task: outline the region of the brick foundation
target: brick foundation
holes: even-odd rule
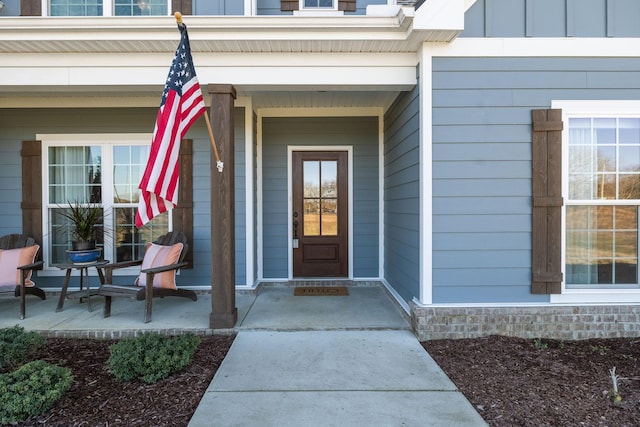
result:
[[[472,338],[493,335],[503,335],[527,338],[549,338],[567,340],[594,338],[640,337],[640,305],[554,306],[556,305],[509,307],[440,307],[436,306],[422,307],[410,301],[412,329],[419,340]]]

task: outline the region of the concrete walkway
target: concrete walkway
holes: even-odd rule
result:
[[[305,427],[322,426],[486,426],[484,421],[423,348],[411,332],[407,321],[380,287],[355,287],[349,288],[350,296],[318,296],[294,297],[292,287],[266,287],[258,296],[240,325],[238,334],[228,354],[209,387],[190,423],[190,427],[218,426]]]
[[[235,341],[204,396],[189,426],[257,426],[261,427],[304,426],[487,426],[484,421],[423,348],[411,332],[407,320],[380,286],[354,286],[349,288],[349,296],[315,296],[293,297],[293,287],[269,285],[263,287],[259,295],[237,293],[238,323],[229,333],[238,333]],[[118,337],[144,331],[192,331],[196,333],[210,333],[208,326],[212,296],[203,293],[196,302],[179,298],[153,299],[153,322],[143,323],[144,302],[124,299],[114,299],[111,318],[102,317],[103,298],[92,297],[93,310],[89,313],[87,304],[66,299],[63,312],[55,312],[58,296],[51,296],[45,301],[28,296],[26,320],[19,320],[19,302],[17,298],[0,298],[0,327],[18,325],[52,336]]]

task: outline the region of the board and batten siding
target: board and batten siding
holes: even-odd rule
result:
[[[464,30],[460,37],[640,37],[640,1],[634,0],[477,0],[475,4],[466,12]]]
[[[532,131],[531,110],[550,108],[552,100],[615,100],[640,99],[640,58],[433,58],[433,302],[440,303],[522,302],[526,303],[549,302],[549,295],[531,295]]]
[[[21,198],[21,171],[20,149],[22,140],[35,140],[36,134],[107,133],[152,133],[158,108],[131,108],[83,109],[68,108],[64,109],[0,109],[0,166],[1,192],[0,213],[3,219],[0,229],[0,235],[23,232],[20,208]],[[197,120],[186,136],[193,140],[193,179],[194,237],[189,249],[193,251],[194,269],[182,269],[178,281],[182,286],[211,286],[210,235],[210,189],[209,178],[211,145],[204,120]],[[241,285],[245,279],[244,229],[245,225],[244,216],[236,221],[236,250],[243,250],[236,253],[236,274]],[[236,109],[236,150],[241,150],[241,155],[236,154],[236,173],[244,173],[243,165],[237,163],[244,162],[244,119],[238,116],[243,114],[244,109]],[[39,287],[60,287],[62,278],[49,276],[38,273],[36,279]],[[244,189],[238,184],[236,188],[236,205],[244,201]],[[236,211],[244,215],[244,206],[236,207]],[[77,286],[77,277],[73,276],[71,286]],[[134,278],[121,277],[123,284]],[[244,185],[244,179],[239,183]]]
[[[287,146],[353,146],[353,226],[353,265],[354,277],[378,277],[379,228],[378,213],[379,200],[378,175],[378,117],[307,117],[303,118],[281,117],[265,117],[262,124],[263,136],[262,156],[263,262],[263,278],[268,279],[282,279],[288,277],[288,231]]]
[[[420,171],[419,92],[417,87],[412,91],[402,93],[385,114],[384,137],[384,220],[385,245],[384,252],[384,278],[404,300],[409,301],[415,296],[420,295]]]

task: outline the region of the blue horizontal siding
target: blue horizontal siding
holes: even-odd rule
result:
[[[521,250],[531,245],[531,234],[527,232],[502,232],[499,239],[496,239],[495,233],[487,232],[474,232],[470,233],[458,232],[449,232],[447,233],[434,233],[432,239],[433,245],[438,247],[441,251],[464,250],[468,251],[487,250]]]
[[[489,304],[496,303],[507,303],[527,301],[529,303],[543,303],[548,301],[548,296],[540,295],[530,295],[530,287],[526,286],[517,287],[509,286],[500,287],[496,286],[487,285],[485,286],[449,286],[438,288],[433,291],[433,299],[437,301],[447,301],[450,303],[465,303],[471,301],[478,304],[485,303]]]
[[[385,237],[384,254],[384,276],[386,280],[401,297],[407,301],[420,294],[420,242],[419,238],[420,222],[420,186],[419,147],[420,139],[419,124],[419,92],[417,88],[409,92],[402,93],[394,102],[385,115],[384,144],[384,195],[385,199],[384,210]]]
[[[517,197],[531,193],[531,182],[530,177],[519,179],[503,179],[499,178],[491,179],[475,179],[471,180],[462,178],[454,179],[438,180],[437,184],[433,189],[433,197],[476,197],[481,194],[483,197],[510,196]]]
[[[434,232],[466,232],[470,233],[483,232],[487,233],[490,232],[495,233],[495,238],[501,238],[502,233],[519,232],[531,232],[531,216],[520,214],[510,214],[477,215],[467,215],[463,214],[455,215],[434,215],[433,220],[433,224]],[[464,268],[465,257],[460,257],[460,268]],[[446,200],[439,199],[437,203],[446,203]],[[437,251],[440,248],[433,248]],[[508,263],[504,265],[508,268]]]
[[[348,117],[282,118],[268,117],[263,119],[263,172],[262,176],[263,196],[263,226],[264,230],[263,257],[263,277],[268,278],[286,278],[288,274],[288,248],[287,235],[288,229],[287,146],[312,146],[329,147],[338,145],[353,147],[353,217],[357,219],[353,223],[353,267],[354,277],[377,277],[379,268],[378,255],[379,240],[378,231],[379,227],[378,214],[379,199],[378,136],[378,119],[374,117]]]
[[[548,296],[530,295],[531,262],[531,109],[550,108],[552,100],[640,99],[640,60],[632,58],[437,58],[433,62],[433,119],[433,299],[437,303],[472,302],[507,302],[528,303],[548,301]]]

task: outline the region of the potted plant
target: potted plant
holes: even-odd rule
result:
[[[69,202],[65,210],[61,210],[61,215],[71,222],[71,238],[72,250],[67,251],[72,262],[92,262],[99,258],[102,249],[96,247],[96,234],[99,230],[98,225],[102,223],[103,219],[103,210],[101,206],[93,204],[84,204],[77,202]]]

